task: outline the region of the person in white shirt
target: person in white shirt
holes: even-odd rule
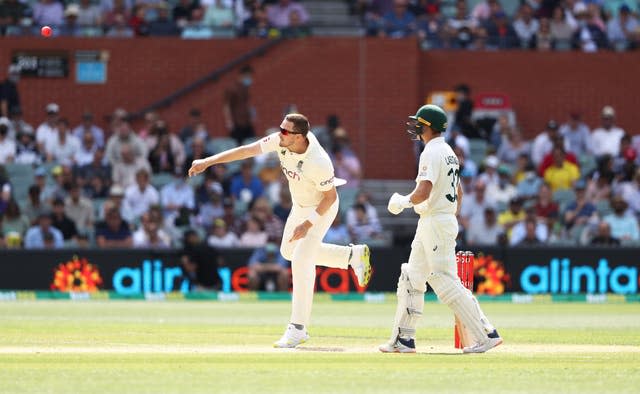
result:
[[[44,152],[47,150],[45,148],[49,141],[51,139],[57,136],[56,126],[59,116],[59,106],[55,103],[49,103],[46,107],[46,111],[47,117],[45,121],[41,124],[40,124],[36,130],[36,141],[40,152]]]
[[[531,150],[531,158],[536,167],[539,167],[545,157],[553,148],[553,140],[558,137],[558,123],[554,120],[549,120],[546,129],[542,132],[534,139]],[[566,141],[564,141],[566,151],[568,147]]]
[[[8,132],[9,128],[7,124],[3,123],[0,123],[0,164],[4,164],[8,163],[13,162],[16,156],[16,146],[15,141],[8,136]]]
[[[622,128],[615,126],[615,111],[613,107],[607,105],[603,107],[601,114],[601,127],[597,128],[592,131],[591,140],[593,154],[597,157],[601,157],[606,154],[616,157],[620,154],[620,142],[625,133],[625,132]]]
[[[131,216],[124,218],[130,222],[134,222],[150,209],[149,208],[153,205],[159,204],[160,200],[160,195],[154,186],[149,183],[150,175],[146,169],[142,168],[137,171],[135,176],[136,182],[128,187],[126,188],[123,202],[126,212]]]
[[[334,174],[334,169],[329,156],[311,132],[308,120],[304,115],[292,113],[285,116],[280,126],[280,132],[271,134],[254,143],[228,150],[204,159],[194,160],[189,171],[189,176],[194,176],[202,172],[211,165],[249,158],[261,154],[276,151],[280,160],[282,170],[288,179],[293,202],[293,206],[284,228],[280,250],[285,259],[292,261],[292,280],[293,284],[291,320],[282,337],[273,346],[280,348],[291,348],[309,340],[307,329],[309,324],[314,290],[316,265],[345,269],[352,266],[361,287],[368,285],[372,269],[369,262],[369,249],[367,245],[357,245],[343,246],[321,243],[338,212],[339,202]]]
[[[138,248],[169,248],[171,245],[171,238],[152,217],[150,213],[146,212],[141,217],[141,226],[133,233],[132,237],[133,247]]]
[[[56,124],[57,134],[49,139],[45,147],[45,151],[47,152],[47,161],[51,161],[63,164],[70,165],[74,164],[75,156],[80,149],[81,143],[74,135],[70,134],[69,127],[69,121],[65,118],[60,118]]]
[[[224,220],[219,218],[214,221],[213,228],[210,234],[207,239],[208,245],[212,247],[223,248],[228,248],[237,247],[239,243],[238,237],[232,232],[227,230],[227,226]]]
[[[90,130],[88,130],[78,137],[81,143],[80,147],[74,156],[75,164],[79,167],[90,164],[94,161],[94,157],[95,153],[98,148],[98,144],[95,142],[95,138],[93,134]]]
[[[484,314],[472,292],[463,286],[457,274],[455,250],[459,226],[456,218],[463,195],[459,174],[460,166],[457,157],[442,135],[447,130],[447,115],[439,106],[429,104],[419,108],[415,116],[410,116],[407,131],[411,136],[425,142],[425,148],[420,156],[416,186],[409,195],[394,193],[388,202],[388,209],[394,216],[411,207],[420,215],[408,262],[401,265],[397,293],[398,302],[390,340],[378,347],[380,351],[386,353],[416,353],[416,327],[424,307],[424,296],[427,282],[440,300],[452,310],[464,329],[460,331],[464,353],[483,353],[501,344],[503,340]]]

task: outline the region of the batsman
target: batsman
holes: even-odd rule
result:
[[[437,105],[423,105],[414,116],[409,116],[407,132],[415,139],[426,143],[420,157],[415,189],[408,195],[393,194],[388,203],[388,209],[394,216],[411,207],[420,216],[414,238],[408,263],[402,264],[397,287],[397,306],[393,329],[390,340],[378,348],[384,353],[416,353],[415,339],[417,322],[423,313],[426,282],[434,290],[440,301],[451,308],[464,327],[463,353],[483,353],[501,344],[502,339],[482,311],[472,292],[463,286],[457,275],[457,267],[455,259],[455,250],[458,227],[456,216],[462,201],[462,189],[459,181],[460,169],[458,159],[450,146],[446,143],[443,135],[447,127],[447,114]]]

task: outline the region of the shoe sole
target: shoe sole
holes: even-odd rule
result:
[[[379,348],[378,348],[380,352],[385,353],[390,353],[409,354],[415,354],[417,350],[413,349],[401,350],[395,347],[393,351],[389,351],[385,349]]]
[[[500,338],[497,342],[490,347],[483,351],[465,351],[463,348],[463,353],[467,354],[480,353],[484,353],[502,344],[503,342],[502,338]]]
[[[311,338],[308,337],[300,341],[293,345],[287,344],[286,344],[283,346],[279,345],[278,343],[274,343],[273,346],[275,348],[294,348],[301,344],[305,343],[306,342]]]

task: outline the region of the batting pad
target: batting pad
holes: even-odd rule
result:
[[[397,298],[398,300],[391,340],[394,341],[399,336],[403,338],[415,338],[416,332],[416,327],[419,320],[423,313],[424,305],[424,292],[416,289],[412,286],[407,268],[408,266],[405,262],[401,267],[401,272],[397,286]]]
[[[445,273],[437,272],[430,274],[427,280],[429,284],[434,290],[441,302],[449,306],[462,324],[463,329],[469,338],[465,338],[465,342],[470,343],[476,343],[485,341],[487,337],[487,333],[485,329],[486,318],[480,309],[475,298],[470,291],[462,286],[459,279]]]

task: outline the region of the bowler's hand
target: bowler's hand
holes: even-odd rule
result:
[[[194,176],[199,174],[206,170],[208,166],[205,159],[196,159],[198,160],[193,160],[192,165],[188,172],[189,177],[190,176]]]
[[[307,234],[308,230],[310,229],[312,225],[310,221],[305,221],[300,225],[295,228],[292,236],[289,242],[291,242],[304,238]]]
[[[398,193],[394,193],[390,198],[388,204],[388,211],[393,214],[396,215],[400,214],[404,209],[409,207],[412,205],[406,203],[406,196],[401,195]]]

